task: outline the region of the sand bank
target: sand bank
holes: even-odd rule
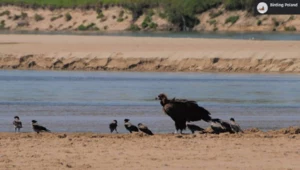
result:
[[[277,131],[267,132],[262,132],[254,130],[249,130],[244,134],[224,134],[216,135],[210,134],[182,135],[162,134],[151,136],[147,136],[139,133],[133,134],[112,134],[72,133],[68,134],[52,133],[46,133],[39,135],[32,133],[22,133],[18,134],[10,133],[0,133],[0,169],[7,170],[52,170],[77,169],[75,170],[89,169],[93,170],[100,169],[206,169],[212,170],[217,169],[223,169],[238,170],[242,169],[253,170],[294,170],[299,169],[300,165],[299,159],[300,155],[300,142],[299,129],[282,129]]]
[[[23,69],[46,70],[72,70],[127,71],[180,71],[203,72],[246,72],[263,73],[267,72],[286,73],[300,73],[300,42],[296,41],[267,41],[245,40],[228,40],[206,39],[174,38],[127,37],[107,36],[75,36],[53,35],[0,35],[0,69]]]

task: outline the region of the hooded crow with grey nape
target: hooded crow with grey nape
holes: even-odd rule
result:
[[[211,123],[211,127],[213,131],[213,133],[219,134],[220,133],[228,132],[230,133],[234,133],[234,132],[231,127],[230,123],[227,122],[220,119],[212,119],[210,123]]]
[[[193,135],[196,131],[203,132],[204,130],[204,129],[194,124],[186,123],[186,124],[188,128],[192,133]]]
[[[149,135],[153,135],[152,131],[148,129],[149,128],[141,123],[138,124],[138,129],[143,132]]]
[[[125,119],[124,122],[125,124],[124,125],[127,130],[131,133],[134,132],[138,132],[139,131],[137,127],[133,125],[129,122],[130,120],[129,119]]]
[[[242,132],[240,133],[244,133],[244,132],[241,128],[238,123],[236,123],[234,118],[230,118],[230,125],[233,132],[237,133]]]
[[[40,125],[39,126],[36,120],[32,120],[32,126],[34,131],[38,133],[43,132],[52,132],[50,130]]]
[[[17,116],[15,116],[14,119],[13,124],[15,128],[15,132],[20,132],[20,130],[22,127],[22,122],[21,122],[19,117]]]
[[[113,120],[113,122],[109,124],[109,127],[112,134],[114,130],[115,131],[117,132],[115,133],[118,133],[117,128],[117,120]]]

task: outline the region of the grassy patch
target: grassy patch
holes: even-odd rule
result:
[[[38,22],[44,20],[44,17],[38,14],[35,14],[34,17],[35,21]]]
[[[295,15],[294,17],[293,15],[289,17],[288,21],[291,21],[295,19]]]
[[[58,15],[60,16],[55,16],[50,19],[52,21],[54,21],[58,19],[63,17],[63,15]]]
[[[68,21],[72,20],[72,15],[71,17],[70,13],[66,13],[65,15],[65,19],[68,23]]]
[[[234,24],[239,20],[239,16],[232,16],[228,17],[225,21],[225,24],[230,23],[233,25]]]
[[[105,16],[101,11],[99,14],[98,12],[97,19],[99,19],[100,17],[100,19],[105,17]]]
[[[23,12],[19,15],[15,15],[11,18],[14,20],[25,19],[28,17],[28,14]]]
[[[284,31],[291,31],[289,32],[297,31],[297,30],[295,26],[291,26],[283,28],[286,30]]]
[[[167,14],[163,12],[159,12],[159,14],[158,14],[160,18],[165,19],[167,18]]]
[[[262,23],[262,21],[260,20],[257,21],[257,26],[260,26]]]
[[[7,16],[11,15],[10,14],[10,11],[6,10],[2,12],[1,11],[0,16],[8,15]]]
[[[223,14],[223,11],[219,11],[217,12],[210,12],[209,15],[212,19],[217,17]]]
[[[272,20],[274,24],[275,27],[278,27],[280,24],[280,22],[275,19],[277,18],[272,18]]]
[[[140,29],[138,25],[133,24],[132,23],[128,29],[130,31],[140,31]]]
[[[253,12],[252,10],[253,10],[254,5],[256,1],[257,0],[224,0],[223,2],[226,9],[229,10],[247,10]]]
[[[157,24],[152,22],[152,16],[151,15],[147,15],[144,19],[144,21],[143,21],[141,26],[142,26],[143,29],[145,29],[149,27],[151,29],[156,29],[157,25]]]
[[[208,20],[207,23],[209,23],[211,25],[216,25],[217,21],[214,19],[210,20]]]
[[[121,10],[119,13],[119,18],[123,18],[124,14],[124,10]]]
[[[2,20],[0,23],[0,29],[5,29],[5,20]]]
[[[99,30],[98,26],[97,28],[95,24],[96,23],[91,23],[86,26],[82,24],[79,26],[78,26],[77,30],[82,31],[95,30]]]
[[[149,25],[149,28],[152,29],[156,29],[158,26],[159,25],[153,22],[152,21]]]
[[[123,18],[119,18],[118,17],[117,22],[123,22],[125,20]]]

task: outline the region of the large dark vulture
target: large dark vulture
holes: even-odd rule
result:
[[[203,120],[207,122],[211,120],[210,114],[207,110],[202,107],[201,107],[194,101],[187,100],[185,99],[175,99],[169,100],[165,94],[160,94],[156,99],[160,100],[160,104],[163,106],[163,110],[166,114],[172,118],[175,123],[176,133],[179,129],[182,134],[182,130],[186,129],[186,122],[193,121],[198,121]]]
[[[244,132],[241,128],[238,123],[236,123],[234,118],[231,118],[230,121],[230,125],[233,132],[237,133],[242,132],[240,133],[244,133]]]
[[[199,131],[200,132],[204,131],[204,129],[194,124],[192,124],[188,123],[187,126],[190,131],[194,134],[194,132]]]
[[[32,126],[34,131],[38,133],[41,132],[52,132],[50,130],[40,125],[39,126],[36,120],[32,120]]]
[[[148,129],[149,128],[141,123],[139,123],[138,126],[139,130],[149,135],[153,135],[152,131]]]
[[[114,130],[115,131],[117,132],[115,133],[118,133],[117,128],[117,120],[113,120],[113,122],[109,124],[109,127],[112,134]]]
[[[211,127],[213,131],[213,133],[219,134],[220,133],[227,132],[234,133],[234,132],[231,127],[230,123],[227,122],[220,119],[212,119],[211,122]]]
[[[127,130],[131,133],[134,132],[138,132],[139,131],[137,127],[133,125],[129,122],[130,120],[129,119],[125,119],[124,122],[125,124],[124,125]]]

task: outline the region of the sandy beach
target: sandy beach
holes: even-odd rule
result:
[[[140,133],[130,134],[104,134],[82,133],[44,133],[39,135],[32,133],[22,133],[18,134],[10,133],[0,133],[0,144],[1,148],[0,157],[0,169],[7,170],[31,170],[78,169],[76,170],[89,169],[93,170],[100,169],[207,169],[211,170],[218,169],[223,169],[238,170],[242,169],[253,170],[294,170],[299,169],[300,165],[299,159],[300,155],[299,127],[267,132],[261,132],[254,129],[246,131],[246,134],[222,134],[218,135],[210,134],[183,135],[163,134],[148,136]]]
[[[116,71],[179,71],[202,72],[242,72],[265,73],[275,72],[276,73],[300,73],[300,60],[299,56],[300,48],[300,42],[294,41],[269,41],[247,40],[204,39],[176,38],[127,37],[107,36],[84,36],[50,35],[0,35],[0,69],[22,69],[45,70],[75,70]]]

